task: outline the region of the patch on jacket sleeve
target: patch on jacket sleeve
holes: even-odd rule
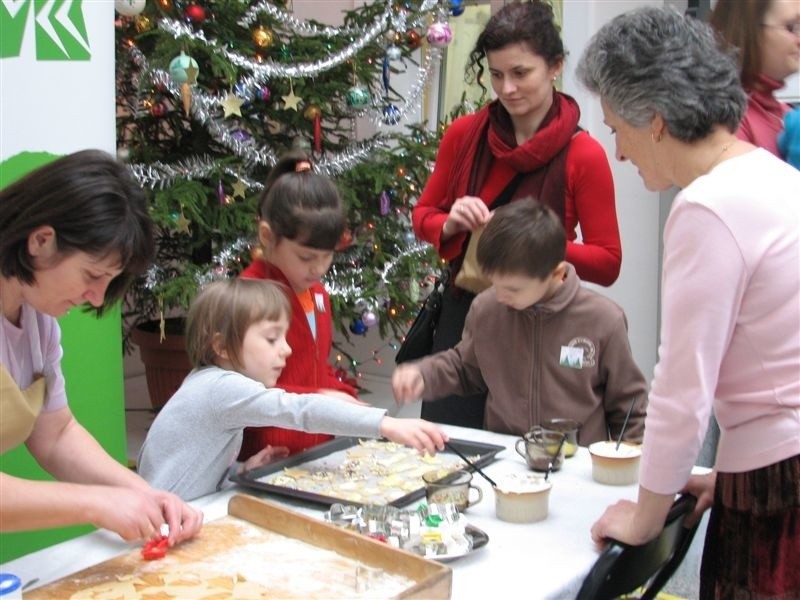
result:
[[[589,339],[585,337],[575,337],[565,346],[561,346],[559,364],[566,367],[580,369],[585,368],[594,367],[596,363],[596,348],[594,343]]]

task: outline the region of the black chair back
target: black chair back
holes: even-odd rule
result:
[[[673,504],[665,522],[665,526],[659,536],[647,543],[640,546],[627,545],[612,540],[600,556],[585,579],[575,600],[610,600],[632,592],[646,584],[646,588],[640,597],[643,600],[653,600],[679,566],[690,546],[699,523],[690,528],[684,527],[684,519],[695,508],[696,498],[687,494],[679,497]]]

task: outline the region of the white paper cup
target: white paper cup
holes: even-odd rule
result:
[[[543,520],[548,516],[549,498],[551,487],[551,483],[544,480],[543,476],[529,473],[523,474],[512,474],[500,479],[494,489],[497,518],[503,521],[515,523],[530,523]]]
[[[617,451],[617,443],[613,441],[599,441],[590,445],[589,450],[592,461],[592,478],[599,483],[610,485],[627,485],[636,483],[638,480],[641,451],[640,445],[623,442]]]

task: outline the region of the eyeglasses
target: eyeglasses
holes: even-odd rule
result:
[[[780,24],[776,24],[762,23],[761,26],[765,27],[769,27],[783,29],[793,35],[800,37],[800,22],[792,22],[794,23]]]

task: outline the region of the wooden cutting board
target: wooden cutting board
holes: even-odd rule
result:
[[[450,598],[453,572],[447,567],[366,537],[249,496],[238,495],[229,502],[229,516],[207,524],[196,538],[171,549],[165,559],[145,562],[137,550],[99,564],[27,593],[25,599],[78,599],[191,598],[360,598]]]

